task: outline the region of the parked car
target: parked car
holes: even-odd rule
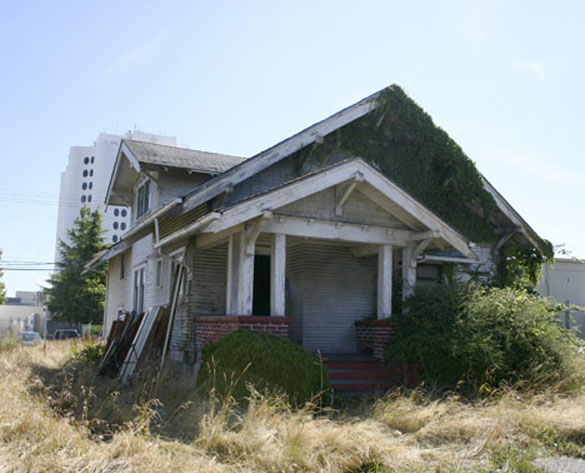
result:
[[[75,329],[59,329],[55,331],[54,338],[56,340],[61,340],[75,338],[80,338],[80,336],[79,332]]]
[[[25,331],[20,334],[20,342],[24,345],[30,346],[40,344],[42,339],[39,333],[34,331]]]

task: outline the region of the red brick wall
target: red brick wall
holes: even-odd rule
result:
[[[238,329],[269,332],[287,338],[289,337],[289,333],[290,317],[243,316],[208,316],[206,317],[194,317],[197,361],[200,361],[202,348],[207,344],[215,342],[228,335]]]
[[[391,322],[380,320],[382,321],[356,321],[356,345],[358,353],[371,353],[377,359],[384,359],[384,350],[394,340],[394,326]]]

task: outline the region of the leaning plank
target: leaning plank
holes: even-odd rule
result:
[[[141,356],[146,342],[152,329],[154,322],[157,318],[162,307],[157,306],[153,310],[146,313],[142,320],[126,357],[120,371],[120,379],[123,383],[127,383],[133,376],[137,363]]]

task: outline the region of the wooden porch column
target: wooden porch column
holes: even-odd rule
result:
[[[229,237],[228,244],[227,278],[226,291],[226,311],[227,315],[251,315],[252,311],[254,266],[254,255],[253,246],[251,251],[247,244],[245,230]]]
[[[237,235],[239,241],[239,247],[238,256],[239,260],[238,271],[238,305],[239,315],[252,315],[253,301],[254,262],[254,244],[248,245],[246,230]]]
[[[402,248],[402,270],[403,286],[402,295],[403,299],[413,294],[416,283],[416,266],[417,266],[414,247],[410,246]]]
[[[379,320],[389,318],[391,315],[392,301],[392,282],[393,250],[392,245],[383,244],[379,246],[378,257],[378,278],[377,317]]]
[[[286,254],[286,235],[275,233],[272,238],[271,272],[270,299],[270,316],[285,316],[285,276]]]

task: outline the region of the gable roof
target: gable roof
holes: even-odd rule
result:
[[[245,158],[172,146],[125,139],[123,141],[134,158],[140,163],[186,169],[195,172],[216,175],[224,172],[236,165],[241,163]]]
[[[112,205],[128,205],[112,194],[118,182],[133,173],[138,173],[146,166],[159,166],[186,170],[191,172],[215,176],[221,174],[245,160],[245,158],[202,151],[181,147],[151,143],[134,140],[122,139],[106,194],[105,203]]]
[[[385,106],[385,101],[390,93],[399,97],[398,108],[404,108],[406,118],[411,121],[399,130],[404,135],[399,137],[407,142],[402,150],[408,148],[408,141],[421,123],[425,126],[430,125],[433,129],[431,137],[426,136],[427,143],[433,143],[422,151],[422,155],[413,157],[407,164],[412,165],[417,160],[433,154],[435,150],[434,146],[440,146],[442,150],[452,154],[451,158],[439,165],[450,167],[462,164],[466,172],[475,175],[471,181],[464,177],[460,182],[455,181],[455,185],[467,186],[473,181],[472,187],[475,194],[469,195],[469,188],[461,195],[456,207],[449,203],[442,202],[443,213],[435,205],[448,190],[439,188],[450,185],[447,181],[441,186],[435,186],[438,195],[425,200],[419,195],[420,199],[441,215],[445,212],[462,212],[459,218],[462,228],[469,227],[471,238],[474,232],[479,235],[474,240],[482,242],[486,234],[493,234],[490,225],[509,233],[509,228],[499,227],[504,222],[509,222],[503,227],[510,227],[510,222],[517,233],[522,235],[527,242],[546,255],[549,244],[538,236],[522,218],[487,181],[461,149],[445,132],[434,125],[431,118],[395,85],[375,93],[267,149],[220,175],[201,185],[183,197],[183,210],[188,211],[224,192],[281,160],[310,145],[317,146],[323,143],[327,136],[347,125],[352,124],[381,106]],[[481,206],[495,207],[487,201],[492,198],[498,215],[493,215],[490,224],[489,213]],[[408,192],[413,193],[411,189],[395,175],[384,172]],[[385,119],[386,110],[382,109],[376,127]],[[386,162],[398,163],[399,157],[389,155]],[[470,220],[481,214],[478,228]],[[360,151],[346,157],[365,156]],[[392,122],[397,116],[387,118],[385,122]],[[427,170],[432,176],[433,168]],[[497,235],[489,238],[498,239]]]

